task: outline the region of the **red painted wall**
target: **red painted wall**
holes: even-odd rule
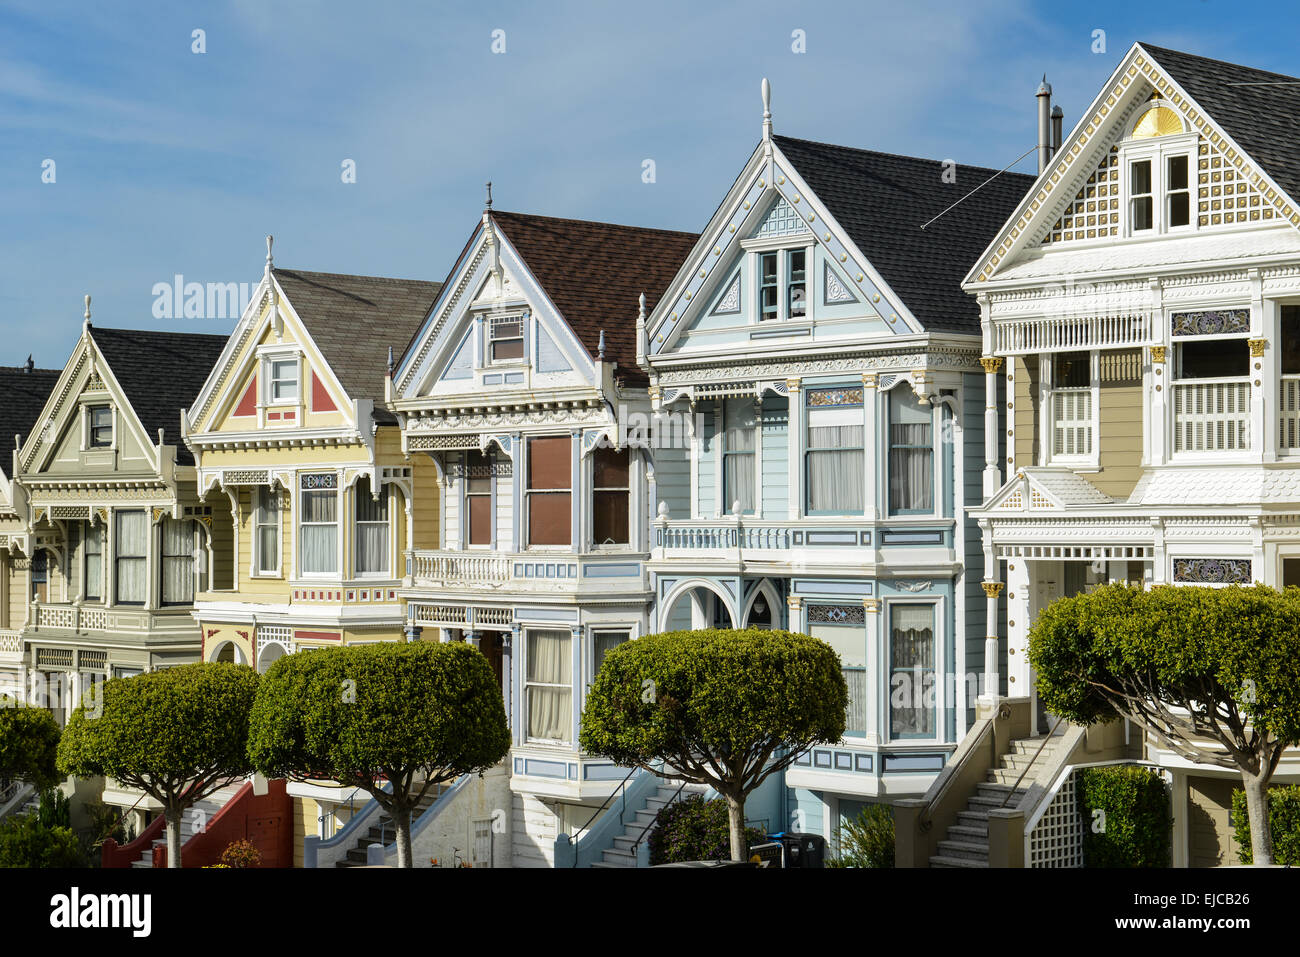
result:
[[[223,852],[235,840],[249,839],[262,854],[262,867],[293,867],[293,800],[287,795],[286,780],[268,781],[268,794],[260,796],[254,795],[251,782],[246,783],[237,793],[208,823],[204,831],[193,836],[182,848],[182,867],[202,867],[218,863]],[[154,867],[166,867],[167,852],[165,846],[154,850]]]

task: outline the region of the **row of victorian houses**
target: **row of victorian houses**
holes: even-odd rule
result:
[[[195,660],[242,662],[264,671],[277,657],[323,647],[398,640],[473,641],[498,673],[514,740],[501,780],[507,829],[485,829],[493,809],[471,812],[452,830],[482,863],[546,866],[612,794],[632,794],[626,771],[577,747],[585,691],[608,649],[646,633],[697,626],[787,628],[826,639],[840,654],[851,697],[844,739],[806,754],[750,810],[770,829],[833,833],[867,803],[922,800],[992,712],[1012,701],[1025,710],[1024,737],[1047,733],[1024,648],[1037,609],[1099,581],[1300,584],[1300,135],[1300,80],[1135,44],[1068,136],[1040,88],[1037,177],[774,135],[765,82],[763,135],[699,234],[485,210],[442,283],[301,271],[267,265],[251,301],[230,337],[101,329],[89,321],[63,370],[0,369],[0,427],[18,442],[0,464],[0,679],[62,714],[94,682]],[[1176,863],[1228,863],[1231,777],[1130,740],[1131,753],[1165,769],[1174,783]],[[363,800],[327,783],[291,786],[299,861],[342,839]],[[107,784],[104,800],[131,808],[140,797]],[[963,860],[961,839],[935,857]]]

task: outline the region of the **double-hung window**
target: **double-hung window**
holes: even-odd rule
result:
[[[528,544],[532,546],[571,545],[572,467],[572,439],[568,436],[529,438],[527,448],[527,506]]]
[[[778,252],[772,251],[762,253],[758,255],[759,275],[759,286],[760,320],[776,320],[779,315]]]
[[[1092,352],[1058,354],[1051,359],[1050,372],[1052,431],[1051,441],[1052,459],[1092,457],[1094,447],[1093,423],[1094,413],[1094,358]]]
[[[786,315],[790,318],[804,318],[807,314],[806,257],[806,249],[786,250]]]
[[[593,649],[592,672],[593,679],[599,671],[607,654],[616,647],[630,639],[630,634],[627,629],[621,630],[601,630],[593,632]]]
[[[936,734],[936,690],[934,619],[934,604],[890,604],[889,616],[890,620],[890,737],[895,738],[930,738]]]
[[[191,520],[178,520],[165,518],[161,528],[162,550],[162,565],[161,600],[164,605],[179,605],[192,604],[194,599],[195,573],[196,562],[195,553],[195,522]]]
[[[594,546],[611,545],[625,545],[630,543],[630,487],[629,449],[598,448],[593,454],[593,489],[592,493],[593,541]]]
[[[466,544],[474,546],[491,546],[493,539],[492,458],[490,454],[477,451],[468,451],[465,457],[465,509],[467,516],[467,533]]]
[[[1176,378],[1173,383],[1174,413],[1174,453],[1241,451],[1251,448],[1250,420],[1251,408],[1250,355],[1246,336],[1235,338],[1218,337],[1176,342],[1174,358]]]
[[[113,443],[113,416],[111,407],[107,405],[89,406],[86,411],[87,417],[87,448],[111,448]]]
[[[103,600],[103,554],[104,524],[87,522],[83,524],[82,537],[83,546],[84,596],[86,601],[98,602]]]
[[[750,398],[735,398],[723,400],[723,475],[724,511],[730,512],[738,501],[742,514],[754,514],[756,505],[756,452],[757,420],[754,400]]]
[[[280,567],[280,532],[281,528],[280,497],[274,486],[257,488],[254,512],[255,531],[254,536],[255,574],[264,575],[278,575]]]
[[[842,672],[848,687],[848,703],[845,735],[858,737],[865,735],[867,730],[867,663],[865,610],[861,603],[850,605],[814,604],[807,606],[807,633],[829,644],[839,655]]]
[[[1196,137],[1186,132],[1184,123],[1173,110],[1157,102],[1138,119],[1123,149],[1127,195],[1128,234],[1136,236],[1192,228],[1190,180]]]
[[[332,575],[338,573],[338,476],[333,473],[306,474],[301,477],[299,570],[303,575]]]
[[[902,389],[894,389],[889,398],[889,507],[891,514],[928,513],[934,511],[934,461],[932,411],[928,405],[923,405],[913,394]]]
[[[861,514],[864,510],[865,465],[863,392],[861,388],[808,390],[806,401],[807,431],[806,460],[807,514]]]
[[[551,743],[563,743],[570,740],[572,733],[572,633],[568,630],[529,629],[526,633],[526,661],[525,684],[526,733],[529,740]]]
[[[489,320],[489,357],[491,362],[516,361],[524,359],[524,320],[522,316],[493,316]]]
[[[148,587],[146,573],[149,530],[148,513],[144,510],[121,510],[115,512],[114,543],[115,566],[114,571],[115,595],[117,604],[145,604]]]
[[[389,512],[388,489],[381,484],[377,501],[372,493],[370,479],[365,477],[358,480],[354,490],[356,558],[356,574],[361,575],[378,575],[387,574],[389,570]]]
[[[757,275],[759,311],[759,321],[802,319],[808,316],[808,248],[766,250],[757,252],[755,256]]]
[[[299,363],[297,358],[286,358],[282,359],[272,359],[268,364],[268,402],[273,405],[297,403],[299,396]]]

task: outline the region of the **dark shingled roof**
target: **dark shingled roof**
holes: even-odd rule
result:
[[[1295,201],[1300,202],[1300,81],[1293,77],[1141,43],[1142,47],[1170,77],[1184,89],[1222,129],[1226,131]],[[1242,82],[1263,85],[1241,86]]]
[[[617,374],[630,386],[644,386],[649,380],[636,363],[636,327],[639,294],[645,294],[649,314],[699,238],[693,233],[493,211],[491,217],[509,240],[593,358],[597,356],[601,329],[606,335],[606,359],[618,362]]]
[[[63,370],[54,370],[0,367],[0,472],[8,477],[12,467],[13,442],[15,434],[23,441],[35,425],[45,404]]]
[[[90,333],[95,345],[123,390],[151,442],[156,442],[159,429],[163,430],[164,444],[176,446],[176,462],[182,465],[193,465],[192,454],[180,436],[180,411],[191,406],[229,340],[227,336],[100,328],[92,326]]]
[[[377,421],[395,421],[383,407],[389,348],[393,350],[395,364],[432,306],[443,284],[429,281],[276,269],[273,274],[350,398],[374,400]]]
[[[997,173],[994,169],[956,165],[954,182],[945,182],[942,162],[845,147],[774,135],[775,143],[893,290],[928,331],[979,332],[979,310],[975,299],[960,288],[963,278],[1020,203],[1036,176],[1005,172],[972,193]],[[929,225],[921,227],[960,199],[964,201]]]

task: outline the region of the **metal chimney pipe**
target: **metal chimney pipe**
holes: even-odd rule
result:
[[[1060,150],[1062,144],[1063,110],[1059,105],[1053,107],[1051,113],[1051,123],[1052,131],[1051,135],[1052,151],[1054,157]]]
[[[1051,158],[1050,127],[1051,105],[1051,86],[1046,82],[1045,73],[1036,94],[1038,106],[1038,138],[1037,143],[1038,165],[1038,173],[1041,174],[1047,167]]]

